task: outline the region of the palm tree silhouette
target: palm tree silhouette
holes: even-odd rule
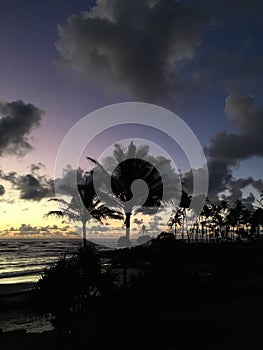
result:
[[[251,215],[250,219],[251,229],[251,233],[252,237],[255,236],[257,237],[255,238],[260,238],[260,226],[263,226],[263,208],[256,208]]]
[[[184,232],[186,226],[187,236],[188,234],[188,240],[190,239],[188,231],[187,213],[189,211],[190,203],[191,205],[192,196],[189,196],[187,192],[183,189],[181,194],[181,198],[179,206],[182,210],[182,216],[183,220],[182,225],[183,225],[182,230],[182,239],[184,239]]]
[[[122,219],[122,214],[111,209],[105,206],[98,198],[94,190],[92,183],[92,173],[86,173],[82,182],[82,184],[77,185],[78,190],[75,188],[68,185],[63,185],[63,190],[67,195],[71,197],[70,201],[60,198],[51,198],[50,201],[55,201],[60,204],[61,209],[49,211],[46,215],[47,217],[52,216],[60,218],[64,218],[69,221],[77,222],[81,222],[82,226],[82,233],[83,243],[86,248],[86,244],[87,246],[86,229],[87,223],[93,220],[102,223],[106,219]]]
[[[174,209],[170,218],[169,217],[168,225],[171,229],[174,225],[174,233],[176,239],[177,230],[178,226],[181,227],[184,219],[184,212],[183,208],[176,208],[178,209]],[[182,234],[182,238],[183,240],[183,236]]]
[[[243,205],[241,200],[236,200],[233,207],[231,208],[230,209],[228,214],[226,217],[227,223],[231,228],[232,226],[232,241],[234,237],[234,233],[236,233],[238,235],[238,239],[240,239],[240,228],[244,221],[244,214],[243,216],[244,210],[244,205]]]
[[[148,155],[149,150],[149,146],[144,145],[136,147],[132,141],[126,149],[120,145],[116,143],[113,155],[114,159],[117,164],[111,175],[107,171],[101,164],[92,158],[86,157],[96,165],[94,172],[99,179],[99,188],[96,188],[97,193],[99,193],[99,197],[103,202],[114,210],[122,211],[124,218],[124,222],[126,230],[125,241],[127,247],[129,245],[131,216],[136,213],[140,212],[148,214],[156,213],[157,209],[162,206],[163,186],[162,178],[155,165],[156,159],[152,158]],[[146,184],[148,189],[148,193],[146,197],[143,191],[136,192],[136,196],[132,191],[132,184],[137,180],[143,180]],[[165,165],[168,159],[158,159],[158,168],[162,167],[162,161]]]

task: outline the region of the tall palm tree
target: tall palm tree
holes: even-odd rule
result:
[[[122,214],[111,209],[105,206],[98,198],[93,188],[92,183],[92,178],[91,174],[85,174],[85,183],[78,185],[79,192],[74,188],[70,186],[64,185],[63,190],[67,195],[71,197],[70,201],[60,198],[51,198],[50,201],[56,201],[60,205],[61,209],[49,211],[46,215],[47,217],[52,216],[60,218],[64,218],[69,221],[77,222],[81,222],[82,226],[82,233],[83,243],[86,248],[87,243],[86,230],[87,223],[93,220],[102,223],[106,219],[122,219]],[[85,205],[84,207],[83,202]]]
[[[190,237],[189,238],[188,227],[187,216],[191,202],[192,198],[192,196],[189,196],[187,192],[183,189],[181,195],[181,197],[179,207],[181,208],[182,212],[182,220],[183,218],[182,227],[182,239],[184,239],[184,232],[186,226],[187,236],[188,234],[188,241]]]
[[[92,158],[86,157],[95,164],[94,174],[98,178],[96,191],[103,202],[114,210],[120,210],[123,214],[126,231],[125,240],[129,246],[130,228],[131,216],[135,213],[141,212],[148,214],[156,213],[157,209],[162,206],[163,186],[162,176],[160,174],[155,165],[158,163],[159,170],[163,164],[167,164],[167,160],[163,158],[158,160],[148,155],[149,147],[144,145],[136,147],[132,141],[126,149],[122,146],[116,143],[112,159],[117,164],[111,175],[108,172],[102,164]],[[142,180],[147,184],[148,192],[147,199],[143,191],[139,192],[134,195],[132,191],[132,184],[137,180]]]
[[[263,225],[263,208],[256,208],[251,215],[250,219],[251,229],[251,233],[254,238],[255,235],[257,239],[258,238],[260,237],[260,227],[262,227]]]
[[[206,204],[204,205],[200,214],[200,219],[201,227],[202,239],[205,235],[206,236],[206,240],[208,243],[208,228],[210,223],[209,219],[210,221],[211,212],[211,208],[209,204],[210,203],[208,199],[206,200]],[[210,235],[209,236],[210,238]]]
[[[170,218],[169,217],[168,226],[172,228],[174,225],[174,231],[175,237],[176,239],[177,230],[178,226],[182,226],[183,221],[184,213],[182,208],[176,208],[178,209],[174,209]],[[183,236],[182,237],[183,239]]]
[[[227,224],[232,227],[232,240],[234,236],[234,231],[238,236],[239,239],[241,230],[240,232],[241,225],[243,225],[244,220],[243,216],[244,209],[244,205],[243,205],[241,200],[237,200],[236,202],[235,200],[234,206],[230,208],[228,215],[226,216]]]

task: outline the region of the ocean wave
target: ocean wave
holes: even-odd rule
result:
[[[4,278],[20,277],[21,276],[35,275],[36,273],[39,274],[42,272],[43,272],[44,268],[42,269],[35,269],[29,270],[15,271],[3,273],[0,274],[0,280]]]
[[[0,284],[7,280],[18,281],[24,278],[30,279],[30,275],[34,280],[33,276],[40,273],[47,267],[53,264],[65,255],[69,257],[77,253],[80,244],[80,240],[49,240],[31,240],[27,239],[21,240],[0,240]],[[13,284],[18,282],[9,282]]]

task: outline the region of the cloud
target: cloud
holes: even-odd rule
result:
[[[74,229],[69,228],[69,226],[61,227],[56,226],[58,225],[48,226],[50,225],[44,226],[32,226],[31,224],[27,224],[23,223],[20,227],[17,228],[11,227],[2,231],[0,231],[0,236],[3,237],[28,237],[30,236],[35,237],[39,237],[62,238],[66,238],[70,237],[79,238],[79,236]]]
[[[263,157],[263,140],[262,136],[263,124],[263,108],[256,106],[252,96],[235,92],[228,95],[225,104],[225,112],[231,125],[237,131],[230,133],[223,131],[219,132],[211,140],[210,146],[206,148],[206,152],[209,158],[208,163],[210,183],[209,184],[209,194],[210,198],[214,198],[222,191],[228,188],[231,193],[230,199],[237,198],[237,188],[241,189],[251,184],[255,189],[262,191],[262,181],[251,179],[253,178],[234,180],[232,174],[233,167],[238,166],[239,162],[254,156]]]
[[[37,201],[41,200],[41,199],[54,196],[53,180],[49,179],[48,179],[44,176],[40,176],[38,177],[32,175],[32,174],[28,174],[23,176],[19,176],[17,179],[16,187],[20,192],[20,197],[21,199],[25,199]]]
[[[39,126],[44,111],[42,111],[32,104],[26,104],[21,100],[9,102],[0,101],[0,156],[4,154],[9,154],[22,156],[27,152],[32,149],[32,145],[30,143],[30,134],[33,128]]]
[[[108,232],[109,230],[109,228],[102,225],[91,225],[93,226],[88,226],[87,229],[88,232]]]
[[[40,230],[36,227],[33,227],[29,224],[22,224],[19,229],[19,234],[24,235],[38,235],[40,234]]]
[[[72,14],[64,25],[58,25],[58,38],[56,46],[62,58],[63,63],[72,67],[74,71],[88,79],[98,83],[102,83],[111,90],[115,87],[120,91],[138,99],[152,101],[164,96],[169,96],[175,92],[180,94],[185,92],[183,77],[180,73],[186,64],[195,58],[197,48],[201,42],[201,20],[195,16],[194,12],[180,3],[172,0],[161,1],[145,0],[140,1],[128,0],[124,1],[120,0],[98,0],[95,6],[88,11],[84,11],[79,14]]]
[[[225,107],[225,112],[232,126],[237,129],[238,133],[232,133],[228,134],[225,132],[219,132],[211,141],[211,145],[208,151],[209,156],[230,165],[234,165],[238,162],[253,156],[263,157],[263,140],[262,136],[263,122],[263,108],[256,107],[252,96],[246,95],[239,93],[232,93],[227,97]]]
[[[77,186],[75,182],[77,178],[78,184],[83,183],[80,181],[84,181],[84,171],[80,169],[76,170],[72,169],[71,167],[67,167],[64,171],[61,178],[56,179],[55,181],[47,175],[41,174],[41,170],[45,169],[45,165],[40,162],[35,164],[31,164],[29,168],[30,168],[31,172],[24,175],[20,175],[16,172],[12,171],[8,173],[4,173],[0,168],[0,179],[10,182],[13,186],[13,188],[19,191],[20,200],[21,199],[36,201],[39,201],[45,198],[55,197],[56,196],[54,183],[56,182],[56,188],[57,194],[61,195],[71,195],[78,191]],[[0,188],[0,196],[1,194],[1,186]]]
[[[89,10],[69,16],[66,22],[58,27],[57,49],[61,56],[60,65],[66,68],[70,67],[78,76],[107,90],[111,93],[125,94],[130,98],[147,102],[166,103],[170,106],[176,106],[177,112],[182,106],[185,110],[197,105],[219,88],[231,92],[242,86],[253,91],[261,92],[263,68],[262,57],[258,50],[258,37],[255,29],[261,25],[262,17],[262,1],[253,0],[247,5],[237,1],[230,3],[226,1],[209,1],[141,0],[98,0]],[[228,35],[230,41],[217,40]],[[245,30],[236,31],[237,27]]]
[[[0,184],[0,196],[3,196],[5,192],[5,190],[4,186]]]
[[[150,221],[148,225],[149,227],[149,231],[160,231],[159,226],[164,226],[165,224],[163,222],[163,218],[161,216],[155,215]]]
[[[255,188],[257,189],[258,184],[261,183],[261,190],[263,187],[263,181],[259,180],[255,181],[252,177],[249,177],[245,179],[241,178],[236,180],[230,180],[227,186],[228,191],[228,194],[223,194],[222,199],[226,200],[231,203],[233,203],[238,200],[242,199],[243,204],[250,209],[252,209],[252,206],[255,200],[255,196],[251,193],[246,197],[244,198],[242,191],[244,189],[250,185]]]
[[[32,174],[36,173],[41,170],[45,169],[45,165],[43,163],[39,162],[37,163],[31,164],[30,167],[30,171]]]
[[[74,169],[69,165],[67,165],[67,166],[63,171],[62,177],[60,178],[55,179],[56,191],[60,194],[67,194],[71,193],[74,189],[77,191],[77,185],[80,184],[84,184],[85,178],[85,172],[82,168]]]
[[[0,178],[6,181],[8,181],[12,184],[14,188],[20,192],[20,199],[24,199],[29,200],[38,201],[44,198],[52,197],[55,195],[54,188],[54,181],[50,178],[45,175],[28,174],[24,175],[19,175],[15,172],[4,173],[1,169],[0,171]]]
[[[144,220],[142,219],[134,218],[133,223],[137,225],[142,225],[144,222]]]

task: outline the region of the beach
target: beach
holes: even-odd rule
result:
[[[38,240],[22,239],[14,240],[0,240],[0,329],[5,332],[23,330],[27,332],[41,332],[54,329],[49,320],[29,314],[27,304],[30,291],[33,289],[41,275],[41,272],[66,254],[69,257],[76,253],[81,240]]]
[[[54,328],[50,322],[50,321],[42,317],[37,316],[30,313],[30,308],[28,308],[28,301],[29,295],[31,291],[34,287],[36,283],[18,283],[16,284],[0,284],[0,328],[3,332],[18,331],[24,331],[28,333],[32,333],[36,332],[40,333],[46,331],[51,330]]]

